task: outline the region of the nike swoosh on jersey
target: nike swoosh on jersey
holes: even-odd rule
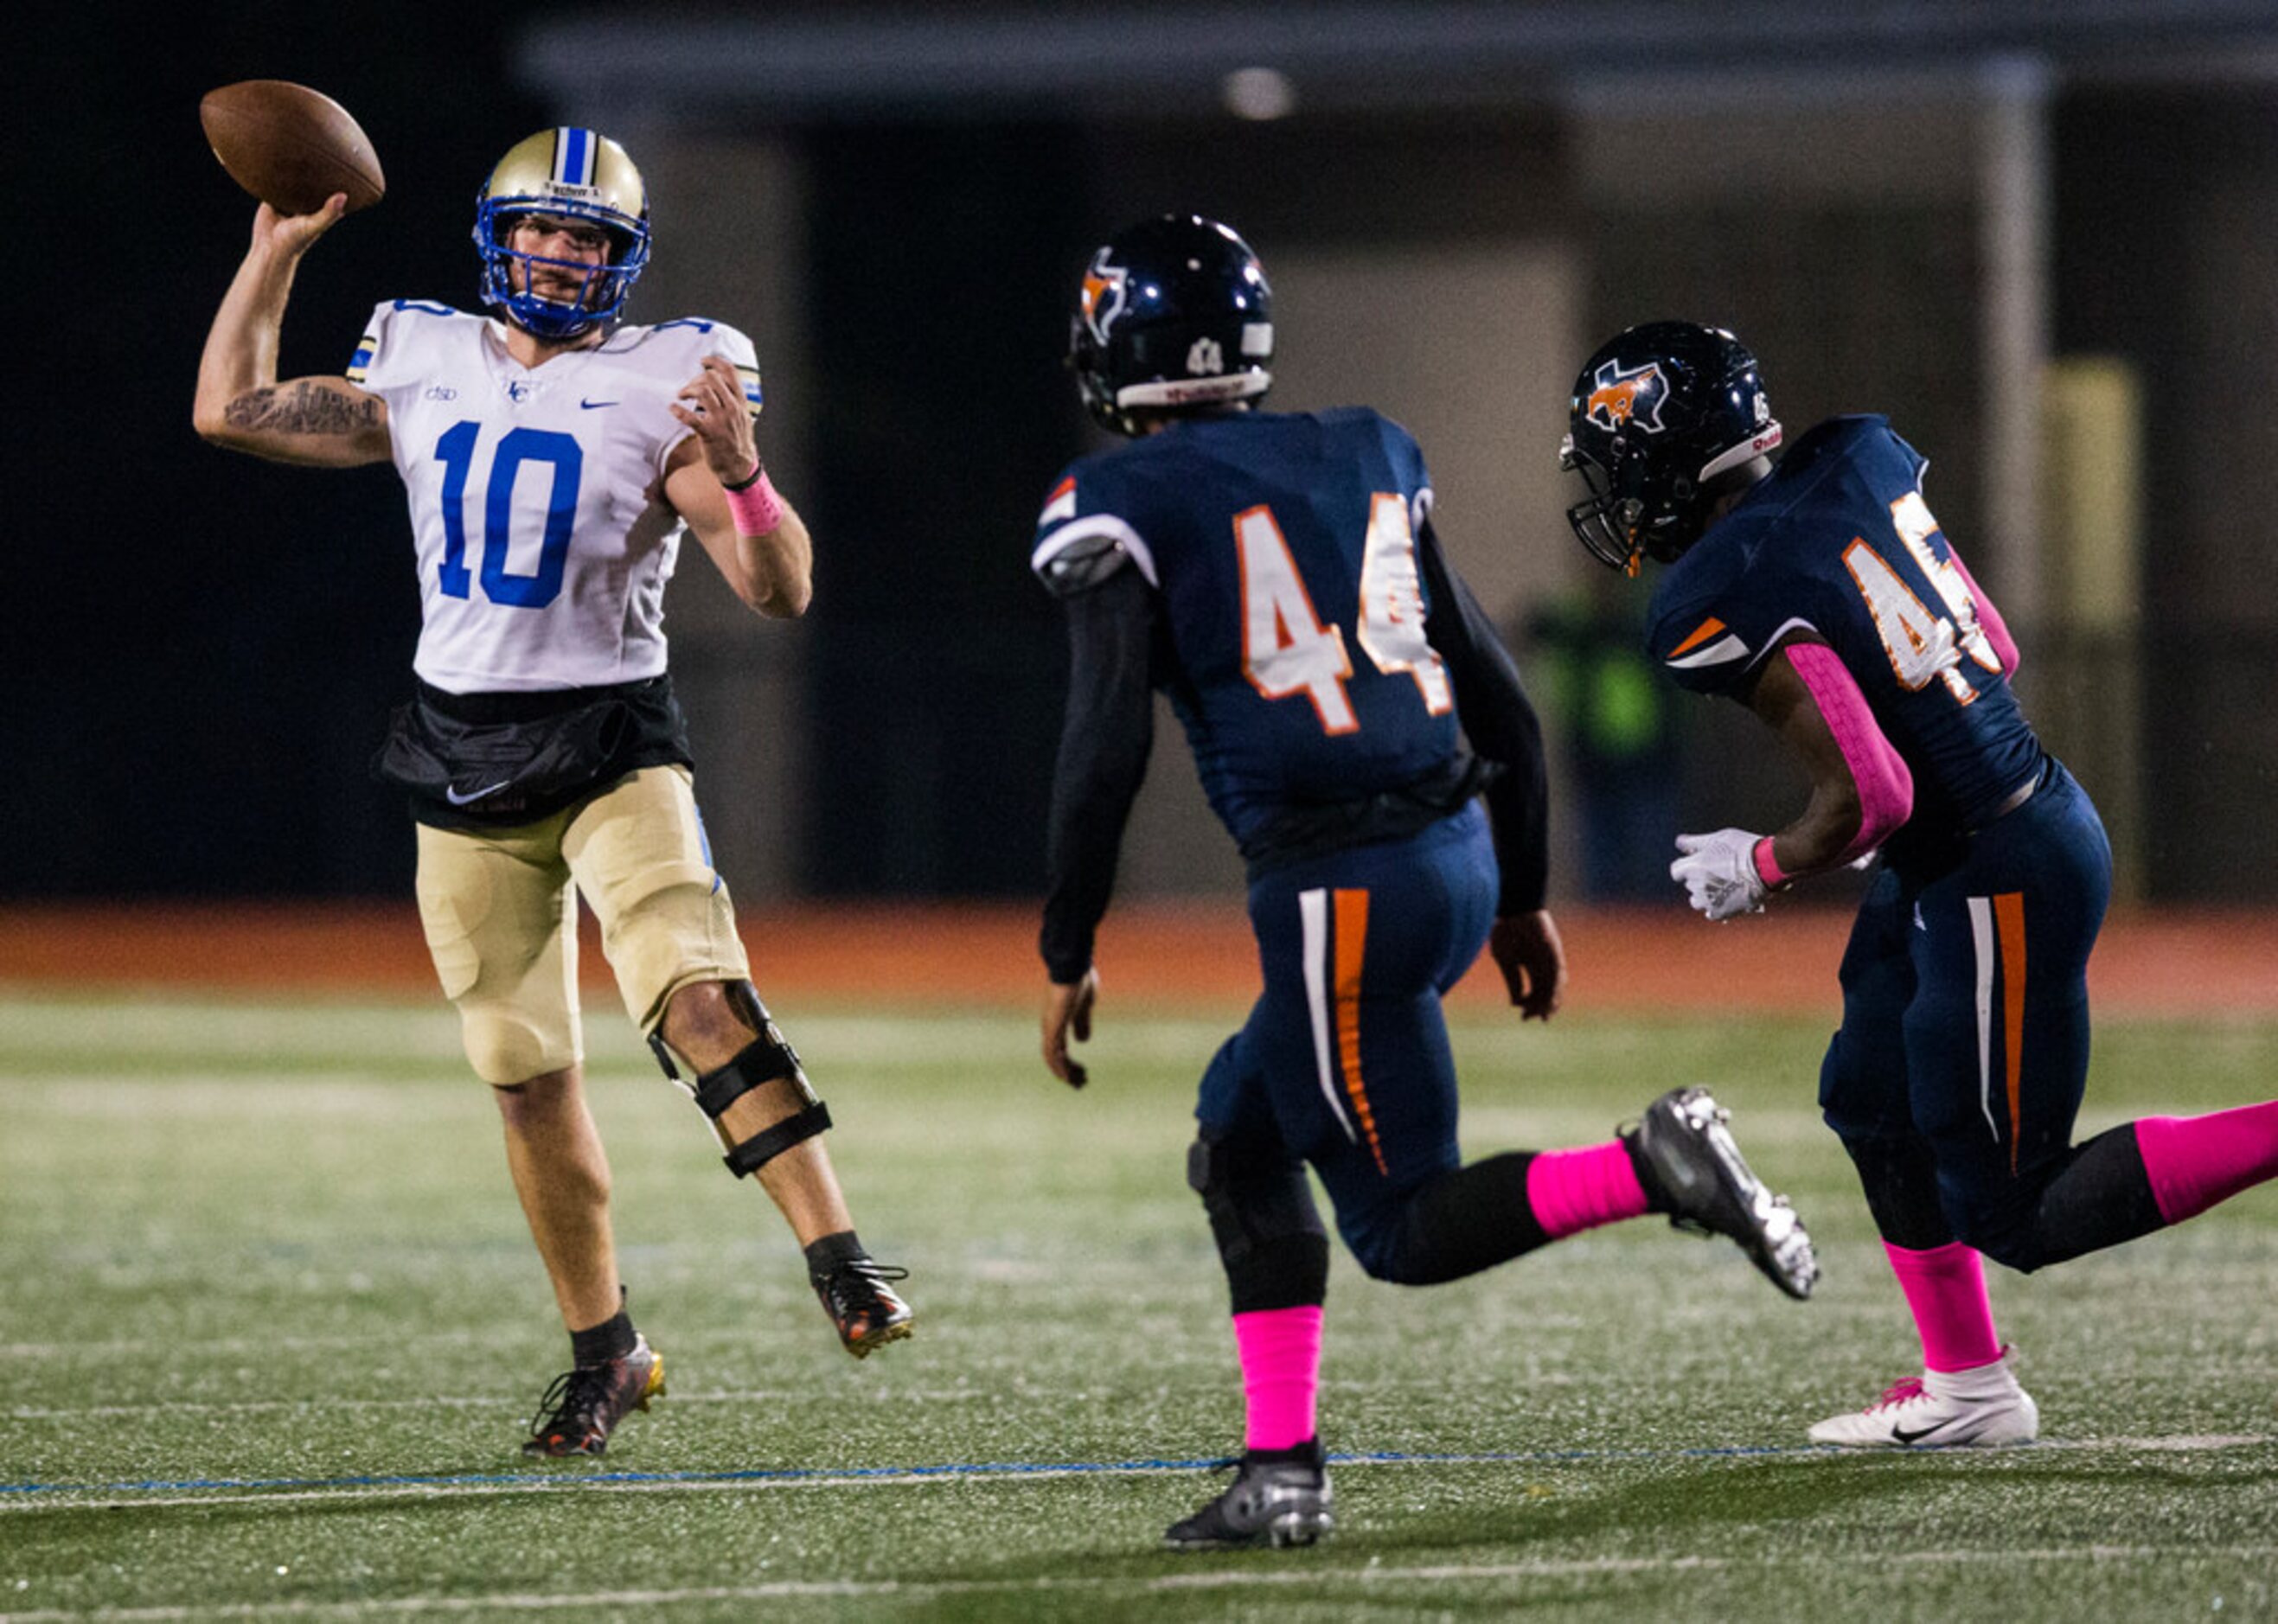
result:
[[[595,409],[615,406],[622,402],[615,400],[595,400],[581,399],[580,405],[582,409]]]
[[[452,805],[464,807],[509,787],[510,781],[502,781],[463,796],[453,787],[446,786],[445,797]]]

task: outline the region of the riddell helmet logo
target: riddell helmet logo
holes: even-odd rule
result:
[[[1657,362],[1649,361],[1625,370],[1617,361],[1607,361],[1593,375],[1593,386],[1585,401],[1585,414],[1591,422],[1608,431],[1617,431],[1633,422],[1644,433],[1658,433],[1663,428],[1659,410],[1668,393],[1666,380]]]
[[[1124,311],[1128,270],[1109,261],[1110,248],[1104,246],[1097,251],[1082,281],[1081,299],[1082,317],[1095,339],[1104,344],[1107,341],[1109,328]]]

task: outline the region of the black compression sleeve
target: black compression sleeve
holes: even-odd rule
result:
[[[1049,890],[1039,944],[1050,977],[1062,985],[1081,980],[1091,964],[1095,930],[1108,907],[1123,830],[1145,772],[1151,744],[1153,705],[1149,667],[1155,614],[1152,591],[1137,570],[1126,568],[1096,587],[1064,599],[1071,652],[1071,679],[1051,804],[1047,852]]]
[[[1547,780],[1540,723],[1516,667],[1487,615],[1446,559],[1427,518],[1418,538],[1419,559],[1432,606],[1426,623],[1426,638],[1450,670],[1460,722],[1474,751],[1502,769],[1486,790],[1502,878],[1498,914],[1505,917],[1541,909],[1547,888],[1548,844]]]

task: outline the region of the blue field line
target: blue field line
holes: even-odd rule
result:
[[[730,1484],[739,1483],[829,1482],[1023,1475],[1113,1475],[1209,1469],[1235,1465],[1232,1457],[1092,1461],[967,1462],[903,1467],[750,1469],[713,1472],[559,1471],[425,1475],[360,1475],[318,1478],[187,1478],[105,1483],[0,1483],[0,1496],[149,1494],[206,1491],[307,1491],[318,1490],[479,1486],[552,1488],[603,1485]],[[1382,1451],[1329,1453],[1329,1464],[1555,1464],[1612,1460],[1716,1459],[1824,1453],[1824,1449],[1761,1445],[1680,1449],[1563,1450],[1442,1453]]]

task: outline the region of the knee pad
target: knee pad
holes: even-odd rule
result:
[[[1892,1245],[1912,1250],[1930,1250],[1958,1239],[1943,1208],[1934,1154],[1928,1142],[1919,1138],[1846,1138],[1841,1142],[1854,1163],[1871,1216],[1883,1239]]]
[[[1250,1160],[1234,1142],[1204,1134],[1189,1147],[1188,1183],[1202,1199],[1227,1276],[1234,1314],[1319,1304],[1325,1300],[1328,1267],[1328,1239],[1301,1165],[1290,1161]]]
[[[692,1084],[684,1080],[673,1050],[662,1037],[661,1025],[649,1034],[649,1044],[668,1079],[684,1087],[717,1128],[722,1117],[742,1095],[776,1079],[789,1082],[802,1102],[799,1109],[730,1147],[722,1163],[738,1178],[755,1170],[802,1141],[819,1135],[832,1126],[829,1114],[807,1079],[794,1049],[785,1041],[750,981],[728,983],[722,990],[732,1010],[756,1033],[755,1040],[718,1069],[696,1074]]]

